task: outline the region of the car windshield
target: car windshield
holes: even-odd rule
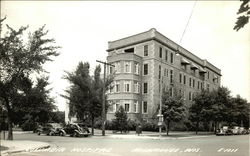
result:
[[[47,125],[50,125],[47,127],[59,128],[63,127],[59,124],[57,123],[51,123]]]

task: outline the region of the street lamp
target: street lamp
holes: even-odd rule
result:
[[[159,119],[158,123],[159,129],[159,137],[163,136],[162,135],[161,133],[162,133],[163,117],[162,112],[162,89],[161,84],[162,80],[162,76],[160,74],[159,85],[159,98],[160,102],[158,103],[160,103],[159,114],[157,116]]]

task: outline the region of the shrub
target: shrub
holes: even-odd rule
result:
[[[21,126],[22,130],[25,131],[32,131],[36,128],[36,124],[33,122],[25,121]]]

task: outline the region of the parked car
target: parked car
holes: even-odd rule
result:
[[[49,136],[55,135],[59,135],[60,130],[62,127],[60,124],[56,123],[48,123],[43,126],[39,125],[37,129],[37,133],[38,135],[42,134],[51,135]]]
[[[217,137],[219,135],[232,135],[233,133],[231,129],[227,126],[223,126],[222,128],[217,130],[216,133]]]
[[[79,124],[75,123],[70,123],[72,124],[67,124],[65,127],[60,130],[59,135],[62,136],[69,135],[74,137],[78,137],[82,136],[86,137],[90,135],[90,133],[89,129],[85,126],[80,126]]]
[[[239,133],[244,135],[247,134],[247,130],[243,127],[240,127],[239,129]]]
[[[239,135],[240,133],[240,127],[238,126],[234,126],[232,129],[233,134],[235,135]]]

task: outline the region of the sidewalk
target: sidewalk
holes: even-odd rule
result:
[[[50,147],[50,144],[42,142],[34,141],[23,141],[15,140],[11,141],[9,140],[1,140],[1,146],[3,147],[7,147],[8,149],[1,151],[1,155],[7,155],[13,153],[29,151],[34,150],[48,148]]]
[[[105,136],[102,136],[101,130],[95,130],[95,135],[91,137],[101,137],[105,138],[122,139],[154,139],[159,140],[172,139],[170,140],[177,139],[182,139],[197,138],[208,137],[214,135],[213,132],[199,132],[196,136],[195,132],[184,132],[174,131],[170,131],[168,136],[167,137],[166,133],[162,133],[161,137],[160,137],[158,132],[152,132],[144,131],[138,136],[135,131],[131,131],[128,133],[113,133],[112,131],[108,130],[105,131]]]

